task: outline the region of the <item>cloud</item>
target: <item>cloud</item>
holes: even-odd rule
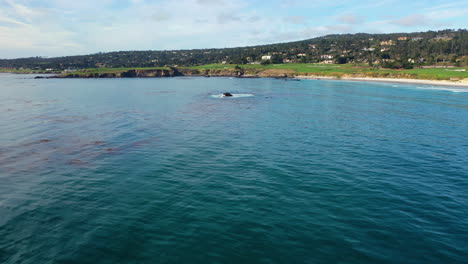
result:
[[[391,20],[390,23],[396,25],[407,27],[418,27],[425,26],[433,29],[445,26],[445,27],[450,26],[453,19],[460,18],[464,18],[468,12],[468,4],[465,0],[464,2],[455,2],[442,4],[421,9],[421,11],[427,11],[420,13],[412,14],[396,19]]]
[[[289,17],[285,17],[284,20],[286,23],[297,24],[305,24],[306,20],[307,19],[303,16],[287,16]]]
[[[7,0],[6,2],[10,5],[17,14],[22,17],[26,17],[33,16],[35,13],[36,12],[32,10],[34,9],[31,9],[21,4],[15,2],[11,0]]]
[[[447,22],[440,20],[440,18],[444,18],[445,14],[443,12],[438,14],[438,16],[436,15],[429,16],[424,14],[417,14],[404,17],[395,20],[391,20],[389,23],[400,26],[407,27],[415,27],[428,26],[432,28],[446,27],[450,27],[451,24]]]
[[[277,33],[274,40],[273,38],[270,42],[279,41],[285,41],[302,40],[316,37],[331,34],[349,33],[353,32],[353,27],[349,25],[343,24],[334,25],[318,26],[308,27],[304,29]]]
[[[328,34],[349,33],[353,32],[353,27],[349,25],[343,24],[339,24],[335,25],[319,26],[314,27],[310,27],[301,32],[303,35],[308,37],[309,38]]]
[[[261,17],[257,15],[254,15],[249,17],[248,16],[247,21],[251,23],[255,23],[261,21],[262,19]]]
[[[280,3],[280,7],[282,8],[293,7],[298,5],[299,3],[299,1],[297,0],[281,0]]]
[[[467,2],[464,0],[463,1],[459,1],[441,4],[441,5],[432,6],[428,6],[423,9],[426,11],[444,10],[456,8],[460,8],[461,7],[462,9],[468,6]]]
[[[235,14],[225,13],[223,12],[217,16],[217,22],[221,24],[224,24],[234,22],[239,22],[242,20],[240,16],[234,15]]]
[[[201,5],[220,5],[224,4],[224,1],[222,0],[197,0],[197,3]]]
[[[342,23],[347,24],[359,24],[363,22],[364,21],[363,17],[352,14],[345,14],[340,16],[336,19]]]
[[[162,12],[157,12],[152,15],[151,16],[150,18],[154,21],[159,22],[166,21],[171,19],[171,14],[168,13],[164,11],[160,11]]]
[[[20,25],[24,26],[28,24],[18,21],[17,20],[6,17],[0,17],[0,23],[4,23],[14,25]]]
[[[54,56],[94,53],[99,51],[180,49],[244,46],[298,40],[330,34],[362,32],[401,32],[407,30],[430,30],[449,24],[460,28],[465,26],[464,14],[468,13],[466,1],[457,0],[457,5],[440,0],[435,0],[425,9],[427,5],[399,0],[383,0],[379,2],[368,0],[360,0],[359,4],[336,0],[273,0],[269,2],[257,0],[125,0],[82,0],[78,1],[64,0],[0,0],[0,57],[20,57],[41,55]],[[402,5],[408,6],[403,10]]]
[[[428,16],[434,19],[447,19],[457,17],[465,17],[468,12],[468,8],[458,8],[456,9],[450,9],[440,10],[434,11],[427,13],[427,17]]]
[[[419,14],[415,14],[391,21],[391,23],[402,26],[409,27],[413,27],[417,26],[426,25],[430,24],[431,21],[426,16]]]

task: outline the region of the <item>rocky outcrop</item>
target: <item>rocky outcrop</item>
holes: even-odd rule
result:
[[[165,69],[133,69],[125,71],[118,71],[118,69],[111,69],[114,71],[112,72],[95,73],[83,71],[82,72],[56,76],[50,78],[138,78],[188,76],[222,77],[254,78],[262,77],[277,78],[288,78],[296,76],[296,70],[286,69],[271,69],[267,70],[248,68],[243,68],[239,67],[231,68],[197,69],[191,68],[178,68],[172,67]]]
[[[283,78],[287,78],[294,75],[296,72],[295,70],[289,69],[269,69],[260,72],[257,74],[261,77]]]
[[[165,77],[184,76],[178,69],[174,68],[170,68],[168,69],[134,69],[126,71],[121,72],[107,73],[88,73],[84,72],[79,74],[68,74],[55,77],[57,78],[129,78],[160,77]]]
[[[181,76],[177,70],[173,68],[172,68],[168,70],[164,69],[139,70],[137,69],[124,72],[120,73],[120,77],[124,78],[145,77],[168,77]]]
[[[241,77],[244,75],[244,71],[241,69],[234,68],[220,69],[195,69],[181,68],[183,69],[179,69],[180,73],[184,76],[195,76],[216,77]]]

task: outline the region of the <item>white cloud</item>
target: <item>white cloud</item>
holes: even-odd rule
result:
[[[287,16],[289,17],[285,17],[284,21],[288,23],[295,24],[305,24],[306,22],[306,18],[303,16]]]
[[[268,3],[249,0],[126,0],[83,0],[79,1],[65,0],[0,0],[0,57],[20,57],[41,55],[54,56],[92,53],[101,51],[227,47],[261,44],[304,39],[328,34],[366,32],[382,32],[401,31],[406,29],[421,30],[434,29],[451,22],[456,17],[461,18],[467,9],[450,3],[437,5],[429,9],[419,8],[420,14],[386,12],[387,8],[394,6],[395,0],[384,0],[380,2],[362,0],[357,4],[351,5],[338,0],[321,1],[317,0],[274,0]],[[382,19],[388,13],[395,17]]]
[[[411,27],[431,24],[432,22],[429,18],[424,15],[418,14],[414,14],[416,15],[412,15],[401,18],[391,21],[391,23],[396,24],[402,26]]]
[[[363,17],[357,15],[351,14],[345,14],[343,15],[342,15],[337,18],[341,23],[348,24],[359,24],[363,22],[364,21]]]
[[[2,22],[5,23],[17,25],[25,25],[27,24],[20,21],[17,21],[17,20],[6,17],[0,17],[0,25]]]
[[[445,3],[440,5],[432,6],[428,6],[424,8],[424,11],[428,11],[443,10],[451,9],[455,8],[462,7],[462,9],[468,5],[466,1],[464,0],[462,1],[458,1],[454,2],[452,1],[449,3]]]
[[[468,8],[459,8],[455,9],[449,9],[433,11],[428,13],[427,16],[428,16],[434,19],[446,19],[456,17],[466,17],[468,13]]]

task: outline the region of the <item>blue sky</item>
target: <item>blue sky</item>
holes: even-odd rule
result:
[[[392,0],[358,0],[354,1],[334,0],[319,1],[315,0],[179,0],[46,0],[0,0],[0,58],[9,58],[35,56],[59,56],[123,50],[149,50],[232,47],[300,40],[329,34],[366,32],[371,33],[410,32],[445,29],[467,28],[468,16],[468,0],[443,1],[439,0],[412,1]]]

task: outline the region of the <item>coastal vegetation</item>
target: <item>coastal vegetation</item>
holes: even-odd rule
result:
[[[162,51],[125,51],[76,56],[49,58],[40,57],[0,60],[0,72],[27,73],[59,73],[58,77],[77,78],[163,77],[184,76],[224,76],[247,77],[295,77],[300,76],[346,78],[350,77],[395,78],[462,81],[468,80],[468,31],[464,29],[414,33],[330,35],[302,41],[258,46],[235,48]]]
[[[146,75],[134,77],[154,77],[150,73],[160,70],[164,70],[170,72],[166,76],[227,76],[250,77],[285,77],[308,76],[319,76],[340,78],[343,77],[362,77],[385,78],[400,78],[415,79],[438,80],[449,80],[456,81],[463,80],[468,78],[468,67],[430,68],[398,69],[400,70],[373,67],[363,64],[320,64],[298,63],[291,63],[289,64],[247,65],[223,64],[210,64],[206,65],[172,68],[159,67],[137,68],[92,68],[63,74],[62,77],[130,77],[118,75],[131,71],[146,73]],[[105,74],[117,74],[115,75],[103,75]]]
[[[137,68],[160,67],[188,67],[212,64],[225,64],[240,65],[244,67],[255,67],[279,64],[308,64],[312,63],[331,64],[365,64],[373,67],[399,69],[408,69],[432,65],[445,66],[449,65],[459,67],[468,66],[468,32],[465,28],[457,30],[449,30],[408,33],[376,34],[355,34],[331,35],[300,41],[285,43],[233,48],[213,49],[177,50],[153,51],[123,51],[51,58],[41,57],[10,59],[0,59],[0,68],[21,71],[73,71],[81,69],[98,68]]]

